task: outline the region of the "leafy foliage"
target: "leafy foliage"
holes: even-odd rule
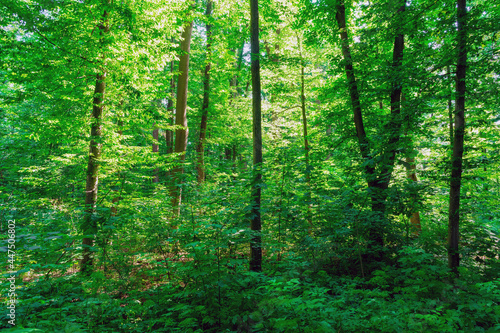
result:
[[[408,2],[406,12],[395,14],[396,2],[346,2],[348,26],[364,117],[372,153],[368,162],[359,155],[335,17],[337,1],[261,1],[261,61],[264,143],[262,198],[264,273],[248,272],[248,246],[253,235],[249,227],[253,207],[250,202],[252,147],[248,2],[237,0],[216,1],[212,18],[205,18],[203,1],[14,1],[0,5],[0,189],[1,257],[8,258],[8,221],[15,221],[15,269],[10,269],[6,258],[0,265],[4,277],[14,276],[17,298],[15,327],[11,327],[7,313],[2,312],[0,327],[7,332],[492,332],[500,331],[500,254],[499,98],[499,6],[484,0],[468,1],[469,29],[467,88],[467,126],[462,192],[459,278],[453,275],[445,265],[450,164],[450,117],[453,113],[456,33],[454,3],[423,0]],[[105,66],[108,72],[104,115],[97,204],[92,219],[96,226],[93,273],[87,277],[79,272],[82,249],[86,168],[88,161],[92,100],[96,75]],[[182,26],[194,19],[188,102],[189,136],[183,175],[176,184],[172,173],[179,165],[178,154],[170,153],[165,137],[174,132],[172,102]],[[396,159],[383,214],[374,212],[363,169],[371,162],[381,173],[390,132],[390,82],[402,78],[401,137],[396,148]],[[196,150],[203,92],[203,75],[207,61],[212,63],[209,115],[205,153],[206,181],[201,185],[196,182]],[[392,70],[392,46],[397,30],[406,35],[402,71]],[[371,231],[374,226],[385,226],[383,259],[373,260]],[[305,154],[301,108],[301,67],[304,71],[304,92],[308,127],[309,159]],[[169,194],[173,186],[183,188],[180,214],[175,214]],[[99,36],[99,23],[105,9],[109,13],[110,35]],[[207,59],[205,23],[212,20],[212,59]],[[2,278],[1,304],[7,301],[11,283]],[[421,231],[417,236],[410,220],[415,212],[420,213]],[[159,140],[153,139],[152,129],[159,128]],[[410,178],[412,162],[417,180]],[[152,144],[159,145],[159,153],[152,152]]]

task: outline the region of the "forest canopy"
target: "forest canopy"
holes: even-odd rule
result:
[[[485,0],[386,0],[378,1],[312,0],[8,0],[0,2],[0,227],[2,328],[10,332],[500,332],[500,4]]]

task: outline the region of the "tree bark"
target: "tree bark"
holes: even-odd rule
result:
[[[310,152],[308,139],[307,122],[306,110],[305,95],[305,66],[303,57],[302,52],[302,46],[299,38],[297,35],[297,40],[299,47],[299,54],[301,62],[301,71],[300,75],[301,79],[301,93],[300,97],[301,101],[301,107],[303,127],[304,146],[305,156],[305,162],[306,170],[305,168],[306,184],[308,190],[306,194],[308,209],[307,216],[308,228],[308,232],[311,236],[313,225],[312,221],[311,200],[311,170],[309,160],[309,152]]]
[[[202,115],[200,125],[200,131],[199,140],[197,148],[197,172],[198,176],[197,178],[199,185],[205,181],[204,151],[204,147],[206,135],[208,112],[210,101],[210,80],[211,58],[211,37],[212,39],[210,21],[212,13],[212,0],[208,0],[205,14],[207,19],[206,29],[207,39],[207,44],[206,57],[207,57],[204,76],[204,90],[202,108]]]
[[[306,105],[305,104],[305,94],[304,71],[304,66],[302,63],[301,70],[301,106],[303,125],[304,146],[305,154],[306,174],[306,178],[308,186],[310,185],[310,174],[309,155],[309,151],[310,151],[309,147],[307,127]]]
[[[174,215],[178,216],[180,212],[181,198],[182,193],[180,185],[182,180],[182,176],[184,169],[183,164],[185,160],[185,156],[188,136],[187,115],[188,74],[189,70],[190,47],[193,24],[192,20],[185,28],[182,34],[181,51],[182,52],[179,63],[179,73],[177,88],[176,114],[175,121],[175,125],[179,127],[175,131],[175,153],[179,153],[178,166],[173,169],[172,176],[173,174],[174,183],[171,188],[172,204]],[[174,224],[172,228],[177,228]]]
[[[375,185],[371,192],[372,207],[372,211],[378,214],[377,218],[383,223],[377,227],[371,230],[371,237],[377,247],[384,247],[385,222],[386,223],[385,217],[387,192],[392,176],[394,168],[396,152],[398,149],[398,145],[401,134],[401,99],[403,80],[401,75],[404,46],[404,34],[398,33],[395,37],[394,41],[393,52],[391,92],[390,97],[391,103],[390,107],[391,109],[390,120],[386,127],[386,131],[389,135],[388,142],[385,147],[378,177]],[[405,12],[405,0],[403,0],[401,5],[396,13]]]
[[[101,68],[101,74],[97,74],[95,86],[93,101],[91,133],[90,134],[89,156],[87,170],[85,204],[85,218],[82,224],[82,229],[84,237],[82,240],[83,252],[83,257],[81,263],[81,273],[88,274],[92,271],[93,261],[91,248],[94,244],[95,235],[97,232],[97,222],[95,217],[98,192],[99,174],[99,162],[101,155],[102,145],[101,141],[102,135],[102,118],[104,106],[103,102],[106,89],[106,77],[107,73],[105,68]],[[101,37],[105,34],[109,32],[108,17],[107,11],[103,12],[102,23],[99,27]],[[104,42],[101,38],[101,44],[103,47]]]
[[[231,95],[229,99],[229,105],[230,107],[234,98],[235,100],[239,93],[239,73],[241,69],[241,65],[243,60],[244,47],[245,43],[244,40],[241,44],[241,46],[237,51],[237,58],[235,63],[234,66],[236,73],[235,73],[230,81],[231,93]]]
[[[111,208],[111,217],[116,216],[117,212],[117,207],[116,207],[119,201],[121,200],[120,193],[116,193],[119,194],[112,199],[112,203],[114,204]],[[117,133],[122,137],[123,133],[122,129],[123,125],[123,121],[119,119],[118,124],[118,129]],[[121,177],[120,172],[118,172],[118,178],[120,179]],[[118,190],[113,190],[113,192],[118,192]],[[121,187],[123,188],[123,181]],[[123,101],[119,104],[122,105]]]
[[[340,0],[337,5],[336,20],[340,31],[341,45],[350,96],[354,117],[354,122],[360,151],[364,161],[365,175],[369,190],[371,200],[372,212],[376,214],[375,219],[380,220],[380,223],[372,223],[368,233],[371,241],[369,250],[374,254],[374,259],[380,259],[380,254],[384,244],[386,200],[387,195],[386,191],[389,185],[394,165],[398,140],[399,142],[401,123],[400,118],[402,79],[396,76],[392,83],[391,96],[391,119],[388,126],[391,130],[387,147],[388,149],[383,153],[384,157],[380,166],[379,177],[376,173],[375,163],[370,152],[369,142],[365,130],[362,116],[362,112],[359,93],[354,72],[352,56],[350,50],[346,25],[346,18],[344,1]],[[404,38],[402,34],[398,34],[395,38],[393,56],[393,73],[399,73],[401,70],[404,45]],[[397,11],[400,12],[405,10],[405,2]]]
[[[413,208],[412,214],[410,218],[410,222],[412,229],[411,231],[413,235],[418,236],[421,232],[421,227],[420,216],[419,211],[415,211]],[[414,182],[415,182],[419,181],[416,175],[416,170],[415,159],[411,157],[407,157],[406,159],[407,167],[406,166],[407,173],[407,177]],[[412,195],[412,206],[415,204],[416,200],[415,196]]]
[[[450,94],[448,98],[448,105],[449,125],[449,139],[451,148],[453,149],[453,133],[454,129],[453,122],[454,121],[453,117],[452,98],[452,93],[450,90]],[[447,66],[447,79],[451,78],[451,71],[450,66]]]
[[[159,137],[159,130],[156,124],[156,123],[153,125],[154,127],[152,134],[154,142],[153,141],[152,148],[152,152],[154,153],[158,153],[159,151],[158,141]],[[154,170],[153,181],[153,183],[158,183],[159,181],[159,170],[157,166]]]
[[[458,53],[456,77],[456,92],[455,115],[453,146],[452,166],[450,184],[449,214],[448,233],[448,267],[456,274],[458,273],[459,261],[459,235],[461,178],[463,163],[464,140],[465,124],[465,106],[467,54],[467,41],[466,37],[467,29],[467,17],[466,0],[457,0],[457,45]]]
[[[419,211],[414,209],[416,202],[417,204],[418,198],[417,193],[414,192],[410,193],[411,199],[411,215],[410,219],[411,231],[412,235],[418,237],[421,232],[421,227],[420,216]],[[409,156],[406,157],[406,163],[405,165],[407,178],[417,183],[418,179],[416,173],[416,167],[415,158],[411,157],[415,151],[413,147],[413,143],[411,139],[410,140],[409,146],[413,148],[411,148],[412,153],[408,154]],[[404,105],[406,101],[405,97],[402,93],[401,98],[402,104]],[[408,124],[411,122],[408,118]],[[407,134],[405,131],[405,137]]]
[[[395,36],[393,51],[392,76],[393,78],[390,98],[391,102],[391,118],[386,129],[389,134],[389,138],[386,152],[384,157],[380,175],[379,186],[384,189],[388,188],[393,172],[395,161],[395,157],[399,141],[401,135],[400,133],[402,124],[401,119],[401,98],[403,81],[401,76],[404,45],[404,35],[400,33]],[[405,12],[405,0],[403,0],[403,3],[397,12]]]
[[[377,178],[375,172],[375,165],[371,155],[367,136],[365,130],[362,116],[362,112],[359,93],[354,72],[353,63],[348,38],[346,25],[345,6],[342,0],[337,5],[336,19],[340,32],[341,42],[341,46],[349,91],[354,117],[354,122],[360,151],[361,155],[364,160],[364,165],[365,177],[368,185],[372,203],[372,211],[382,213],[385,211],[385,202],[381,201],[379,195]],[[374,222],[369,229],[369,236],[372,242],[370,244],[371,252],[374,250],[373,245],[380,248],[383,247],[383,232]]]
[[[175,97],[175,90],[176,86],[175,83],[175,79],[173,75],[174,67],[174,61],[171,61],[170,66],[170,72],[172,76],[170,80],[170,95],[172,95],[168,98],[167,105],[167,114],[168,120],[167,118],[168,125],[173,125],[173,110],[174,106],[173,104]],[[169,154],[173,153],[174,143],[174,133],[171,129],[167,129],[165,134],[166,148],[166,153]]]
[[[258,0],[250,0],[251,14],[251,62],[252,84],[252,98],[253,120],[253,182],[251,191],[252,201],[252,212],[251,223],[252,237],[250,247],[251,254],[250,265],[250,270],[258,272],[262,271],[262,251],[261,228],[261,196],[262,174],[262,165],[263,161],[262,154],[261,112],[261,93],[260,70],[259,23]]]
[[[365,161],[365,173],[367,184],[371,187],[375,186],[375,168],[369,161],[371,160],[370,153],[370,149],[368,143],[368,139],[365,130],[362,115],[362,111],[360,101],[360,97],[354,72],[352,58],[348,39],[348,35],[346,25],[345,8],[344,1],[341,0],[337,6],[336,18],[340,32],[341,42],[341,47],[344,60],[344,64],[353,112],[354,118],[354,122],[360,150],[362,156]]]

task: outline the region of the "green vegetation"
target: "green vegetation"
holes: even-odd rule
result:
[[[0,3],[0,204],[1,330],[10,332],[500,332],[500,6],[487,0],[348,1],[344,0],[84,0],[13,0]]]

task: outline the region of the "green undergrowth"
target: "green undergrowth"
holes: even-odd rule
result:
[[[285,255],[283,260],[266,264],[265,273],[253,273],[246,271],[246,260],[234,259],[230,266],[225,264],[223,269],[201,256],[193,260],[173,262],[171,268],[175,270],[174,277],[169,278],[166,272],[160,281],[153,273],[145,274],[136,270],[134,280],[125,282],[99,270],[88,278],[77,274],[34,280],[21,286],[18,292],[20,301],[16,309],[17,326],[4,332],[498,332],[500,328],[500,282],[499,278],[484,282],[474,268],[461,268],[460,278],[454,279],[441,260],[419,248],[407,247],[400,251],[391,265],[383,266],[364,277],[338,276],[334,272],[317,269],[306,258]]]

